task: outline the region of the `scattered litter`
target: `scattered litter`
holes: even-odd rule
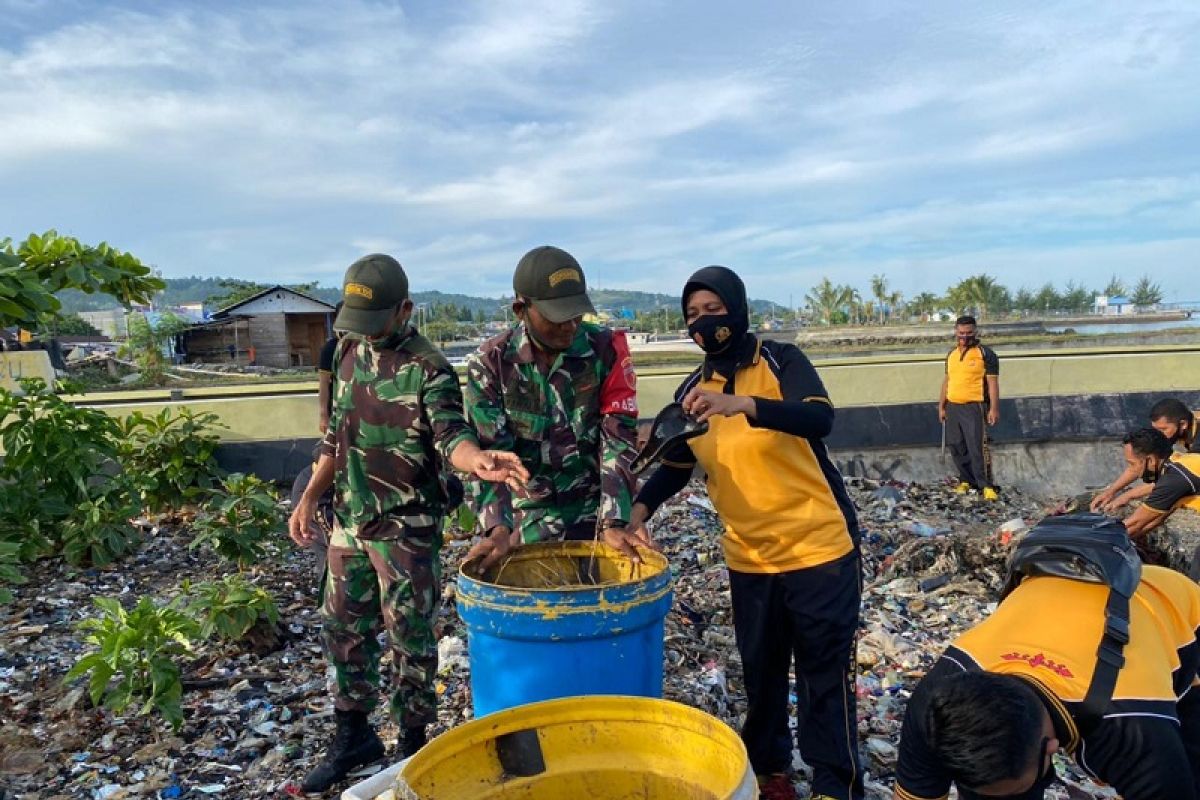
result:
[[[0,608],[0,704],[7,722],[0,736],[0,775],[12,796],[119,798],[250,797],[301,797],[298,780],[315,765],[333,736],[334,712],[328,693],[311,553],[294,549],[251,570],[255,583],[270,590],[280,607],[282,638],[276,651],[257,656],[237,645],[201,642],[183,667],[185,725],[176,735],[154,715],[117,717],[91,705],[84,684],[64,685],[61,678],[84,651],[73,625],[93,612],[91,598],[110,595],[129,605],[145,594],[164,600],[177,594],[182,580],[210,580],[227,570],[204,549],[189,549],[188,514],[137,521],[153,534],[154,544],[106,569],[80,571],[48,559],[29,566],[29,583],[15,588],[13,602]],[[900,727],[907,695],[951,638],[984,618],[993,609],[1010,547],[1047,509],[1010,489],[996,503],[954,494],[949,485],[884,483],[856,478],[848,486],[859,512],[864,566],[863,622],[857,653],[856,693],[868,799],[890,799]],[[664,696],[704,710],[738,729],[746,712],[744,677],[732,625],[728,574],[721,550],[722,525],[700,483],[694,482],[656,514],[651,528],[671,563],[676,601],[665,622]],[[443,607],[437,621],[439,711],[431,737],[472,718],[466,633],[454,607],[457,569],[470,546],[470,535],[450,526],[442,553]],[[1177,512],[1160,538],[1162,559],[1190,565],[1200,534],[1200,516]],[[1059,761],[1064,783],[1047,791],[1051,800],[1111,798],[1065,760]],[[386,743],[393,746],[400,733],[381,707],[372,718]],[[797,786],[805,797],[811,772],[801,768]],[[394,670],[387,654],[381,667],[386,680]]]

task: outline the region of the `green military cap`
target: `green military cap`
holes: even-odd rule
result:
[[[514,291],[517,295],[530,301],[537,310],[551,322],[560,323],[591,313],[596,311],[587,295],[584,274],[577,260],[564,250],[551,246],[540,246],[526,253],[518,263],[513,280]]]
[[[334,322],[334,329],[364,336],[378,335],[387,324],[397,306],[408,298],[408,279],[401,265],[393,257],[383,254],[371,254],[358,259],[348,268],[344,278],[342,307]]]

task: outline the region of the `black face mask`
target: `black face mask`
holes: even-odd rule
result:
[[[1151,484],[1155,483],[1159,476],[1159,470],[1151,468],[1149,460],[1144,462],[1141,479],[1144,483]]]
[[[726,313],[700,316],[690,323],[687,328],[689,335],[702,349],[706,354],[713,355],[718,354],[724,351],[737,340],[733,315]]]

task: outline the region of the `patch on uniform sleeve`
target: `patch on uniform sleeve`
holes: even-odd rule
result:
[[[613,366],[601,389],[600,408],[602,414],[616,414],[637,417],[636,390],[636,375],[624,332],[613,332],[612,345],[614,352]]]

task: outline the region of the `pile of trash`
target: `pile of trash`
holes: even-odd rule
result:
[[[77,570],[49,560],[33,566],[29,584],[16,588],[14,601],[0,612],[0,800],[16,796],[32,800],[299,796],[299,780],[318,760],[333,731],[333,709],[326,690],[327,668],[321,653],[312,554],[294,549],[253,569],[248,577],[274,595],[282,616],[278,649],[257,655],[233,644],[201,643],[183,666],[185,722],[177,734],[154,715],[137,716],[134,707],[121,717],[91,705],[83,683],[65,684],[62,678],[85,650],[74,624],[94,613],[93,597],[116,597],[131,606],[142,594],[165,600],[179,593],[181,582],[217,579],[228,569],[204,550],[190,550],[186,524],[149,526],[147,543],[138,553],[103,570]],[[1011,492],[995,503],[953,493],[948,485],[903,485],[851,479],[850,488],[860,513],[865,561],[862,632],[857,655],[860,742],[869,773],[868,797],[889,799],[906,696],[952,637],[983,619],[993,607],[1010,542],[1044,514],[1045,505]],[[675,574],[675,602],[665,629],[665,697],[705,710],[737,728],[746,710],[742,670],[735,644],[718,520],[701,484],[694,483],[657,513],[652,525]],[[457,569],[470,546],[470,535],[451,529],[443,551],[443,607],[439,621],[439,718],[433,735],[471,719],[467,635],[454,607]],[[1049,797],[1111,798],[1064,761],[1059,765],[1067,783],[1053,788]],[[374,717],[386,742],[393,745],[398,733],[380,709]],[[808,773],[797,752],[798,787]]]

